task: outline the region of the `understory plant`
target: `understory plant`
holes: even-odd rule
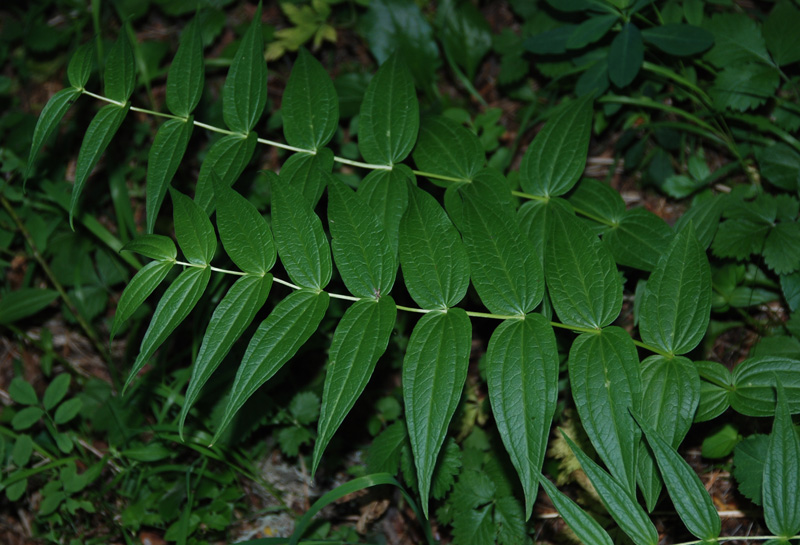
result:
[[[319,412],[283,421],[295,447],[314,437],[310,472],[314,476],[334,436],[366,388],[398,328],[411,327],[402,358],[402,412],[376,423],[368,467],[378,470],[326,496],[298,524],[292,542],[297,543],[318,507],[360,487],[401,483],[393,477],[400,471],[430,543],[431,495],[437,500],[436,519],[451,524],[458,543],[524,543],[540,487],[581,542],[611,544],[620,531],[637,544],[657,544],[659,537],[649,515],[667,494],[688,531],[701,543],[724,539],[717,510],[696,473],[677,451],[693,423],[713,420],[729,409],[746,416],[773,418],[756,484],[770,537],[781,543],[800,534],[800,445],[790,415],[800,412],[800,360],[797,353],[767,349],[729,368],[702,358],[714,311],[752,306],[759,274],[795,308],[798,295],[798,142],[785,129],[743,111],[761,104],[738,98],[730,80],[771,70],[785,81],[786,96],[797,98],[797,77],[785,74],[800,59],[773,37],[763,47],[740,39],[744,14],[714,17],[706,28],[663,13],[648,2],[577,0],[562,3],[590,18],[566,29],[551,23],[564,43],[529,38],[523,46],[563,64],[573,49],[585,55],[567,71],[578,76],[576,93],[567,93],[542,117],[547,119],[513,172],[502,155],[488,167],[485,143],[451,115],[422,114],[414,77],[401,50],[387,57],[370,80],[357,113],[358,158],[336,155],[330,146],[341,140],[338,90],[320,62],[300,48],[280,102],[283,142],[259,136],[268,100],[260,6],[233,56],[219,99],[224,128],[193,117],[204,89],[204,46],[198,17],[185,27],[166,79],[166,113],[133,105],[137,68],[129,34],[121,34],[105,58],[102,94],[89,89],[95,62],[95,44],[81,45],[68,64],[69,85],[49,99],[36,126],[26,175],[35,180],[35,158],[74,101],[91,97],[105,104],[89,122],[79,151],[68,209],[70,224],[80,212],[95,167],[122,124],[135,112],[163,118],[148,152],[145,231],[123,247],[150,260],[126,283],[110,330],[112,339],[161,284],[165,284],[120,395],[125,396],[159,349],[201,300],[213,299],[214,309],[198,343],[180,413],[181,437],[203,433],[184,425],[213,375],[237,353],[233,378],[209,442],[214,445],[242,413],[260,410],[247,401],[287,366],[330,316],[335,317]],[[603,181],[583,177],[591,139],[617,118],[627,131],[646,131],[638,143],[622,142],[623,152],[649,169],[661,148],[646,148],[649,138],[659,141],[670,168],[684,169],[659,178],[656,185],[677,197],[697,196],[674,226],[644,208],[627,208],[619,192]],[[463,437],[452,437],[454,414],[464,418],[474,329],[493,328],[480,368],[490,406],[474,410],[490,416],[516,478],[504,478],[488,439],[469,427]],[[548,446],[558,441],[579,464],[614,523],[601,524],[542,474]],[[701,150],[672,163],[670,154],[700,143],[723,151],[745,176],[741,184],[717,192]],[[254,180],[269,192],[259,207],[238,180],[265,146],[285,151],[279,172],[261,172]],[[192,139],[206,132],[217,137],[205,151],[191,198],[172,183]],[[644,59],[645,42],[668,55],[723,65],[708,93],[698,82],[695,64],[682,72]],[[563,385],[574,406],[580,434],[552,431]],[[452,67],[463,61],[468,81],[476,69],[450,45]],[[159,229],[167,193],[172,206],[172,228]],[[625,95],[643,69],[657,77]],[[783,17],[796,17],[797,8],[788,1],[776,7]],[[689,107],[671,105],[658,98],[671,91]],[[779,326],[787,339],[797,332],[796,320]],[[756,272],[734,262],[755,256]],[[768,107],[789,109],[781,93]],[[761,131],[750,139],[734,123]],[[605,38],[611,42],[590,52],[584,49]],[[245,350],[231,350],[247,332]],[[306,427],[317,418],[315,435]]]

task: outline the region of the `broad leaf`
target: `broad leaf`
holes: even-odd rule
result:
[[[407,433],[404,420],[398,420],[389,426],[374,439],[368,448],[366,459],[367,473],[374,473],[383,472],[391,474],[397,473],[398,467],[400,460],[402,446],[406,443]]]
[[[718,362],[700,361],[694,363],[701,378],[700,389],[700,398],[693,422],[702,422],[714,419],[723,413],[730,405],[731,375],[727,368]]]
[[[263,55],[264,44],[262,35],[261,8],[260,3],[252,21],[242,40],[231,64],[222,92],[223,106],[223,117],[227,125],[231,130],[245,135],[251,132],[260,118],[266,104],[267,94],[267,68]]]
[[[406,286],[410,294],[417,304],[426,309],[435,309],[455,306],[465,296],[469,283],[469,263],[466,251],[458,233],[445,212],[430,194],[418,188],[409,186],[409,203],[400,225],[399,254]]]
[[[124,322],[131,316],[163,280],[175,264],[170,261],[154,261],[146,265],[138,271],[125,288],[118,302],[110,335],[112,340]]]
[[[763,251],[764,259],[768,267],[778,274],[789,274],[800,268],[800,224],[793,221],[779,223],[773,227],[766,239]]]
[[[760,61],[771,65],[771,60],[767,51],[764,39],[757,23],[745,13],[717,13],[704,25],[714,36],[714,47],[703,57],[719,68],[723,68],[746,62]]]
[[[595,545],[613,545],[610,536],[596,520],[567,496],[558,490],[559,489],[543,476],[538,475],[539,481],[564,521],[583,543]]]
[[[800,37],[796,31],[800,26],[800,10],[790,2],[778,2],[767,17],[762,28],[767,47],[777,65],[782,66],[794,63],[800,60]]]
[[[774,185],[787,191],[794,192],[800,190],[800,154],[788,145],[780,142],[766,147],[755,148],[755,154],[758,162],[761,175]]]
[[[271,179],[272,205],[272,225],[276,243],[282,264],[293,282],[300,286],[319,290],[324,288],[332,277],[332,264],[329,244],[319,217],[313,212],[309,203],[297,189],[276,176]]]
[[[732,473],[736,480],[739,492],[755,504],[761,506],[763,502],[762,491],[764,480],[764,466],[770,441],[770,436],[762,434],[753,434],[743,440],[735,446],[733,461],[734,466]]]
[[[624,24],[621,30],[613,40],[610,47],[608,57],[608,71],[609,79],[618,87],[624,87],[631,83],[638,73],[642,65],[644,56],[644,48],[640,30],[632,23],[628,22]]]
[[[551,424],[557,401],[559,361],[554,332],[548,321],[541,314],[528,314],[522,319],[512,319],[502,322],[492,335],[486,357],[488,389],[493,413],[501,437],[521,481],[526,500],[525,519],[530,518],[537,491],[539,475],[545,455]]]
[[[561,433],[589,479],[609,513],[636,545],[657,545],[659,540],[658,533],[644,511],[638,504],[633,496],[628,492],[614,479],[592,460],[562,431]]]
[[[574,214],[565,211],[560,207],[554,207],[554,213],[550,219],[552,227],[547,247],[545,266],[547,284],[553,305],[561,321],[565,324],[581,327],[600,328],[608,325],[617,318],[622,306],[622,282],[610,252],[601,242]]]
[[[712,46],[714,42],[714,36],[707,30],[695,26],[679,23],[671,23],[643,30],[641,34],[644,41],[654,45],[666,53],[678,56],[688,56],[703,52]]]
[[[544,270],[545,246],[551,237],[552,217],[558,212],[555,208],[560,208],[562,213],[569,214],[574,214],[573,209],[566,200],[559,198],[552,198],[547,200],[531,200],[522,205],[517,211],[517,219],[522,233],[533,245],[535,255]]]
[[[655,268],[660,258],[666,251],[673,237],[673,231],[665,221],[654,214],[642,208],[635,208],[626,211],[620,222],[604,234],[603,240],[608,246],[617,263],[623,265],[643,270],[650,271]]]
[[[97,164],[100,158],[123,121],[131,105],[127,104],[123,107],[113,104],[106,105],[95,115],[86,131],[77,160],[75,174],[75,181],[72,191],[69,212],[70,225],[72,226],[74,216],[80,194],[91,172]]]
[[[465,70],[468,81],[474,81],[476,70],[481,60],[492,47],[492,36],[489,24],[477,7],[470,3],[451,0],[441,4],[436,11],[441,30],[441,40],[450,60]]]
[[[245,137],[241,135],[228,135],[215,142],[209,150],[201,166],[195,193],[195,201],[209,214],[214,210],[213,196],[214,192],[214,183],[210,174],[214,173],[228,186],[232,186],[242,173],[252,157],[257,141],[256,133],[252,132]]]
[[[625,213],[625,203],[620,194],[606,183],[589,178],[583,178],[574,188],[568,198],[570,204],[578,210],[591,214],[597,218],[613,223],[621,221]]]
[[[419,170],[423,172],[458,178],[468,181],[473,179],[485,164],[485,154],[478,138],[469,130],[447,117],[424,117],[419,130],[419,137],[413,152],[413,158]],[[436,180],[432,178],[433,183],[441,183]],[[452,186],[452,181],[447,183]]]
[[[773,416],[775,408],[775,399],[776,376],[785,392],[790,414],[800,413],[800,359],[780,356],[760,356],[746,359],[735,367],[732,374],[731,385],[730,404],[737,412],[750,416]]]
[[[693,225],[697,239],[703,249],[708,249],[715,235],[720,222],[721,215],[725,207],[726,199],[720,195],[716,195],[702,200],[695,200],[690,209],[685,212],[678,220],[675,225],[676,233],[688,228],[689,224]]]
[[[126,32],[120,32],[118,39],[112,47],[105,62],[105,96],[119,102],[121,106],[128,101],[134,89],[136,74],[133,52]]]
[[[180,248],[187,260],[191,263],[199,265],[208,265],[214,256],[217,246],[217,238],[213,226],[205,212],[190,198],[175,190],[171,190],[173,206],[175,234]]]
[[[240,194],[224,184],[215,175],[211,176],[217,183],[215,188],[217,205],[216,218],[221,241],[228,255],[232,260],[242,271],[253,274],[263,275],[272,268],[276,260],[276,251],[270,230],[264,218],[252,203]]]
[[[189,116],[196,107],[202,95],[204,84],[205,69],[203,55],[203,46],[199,18],[194,18],[185,28],[181,34],[180,45],[170,66],[167,77],[166,96],[167,107],[174,115],[185,118]]]
[[[593,115],[592,98],[590,95],[561,106],[547,122],[527,150],[520,166],[520,182],[523,190],[529,193],[546,197],[563,195],[573,187],[584,170],[587,157]]]
[[[59,293],[55,290],[36,288],[21,288],[4,294],[0,308],[0,324],[8,325],[25,318],[31,316],[44,309],[58,297]]]
[[[152,319],[141,343],[140,351],[123,388],[123,393],[144,366],[159,347],[174,330],[188,315],[204,292],[210,278],[210,268],[189,267],[177,277],[163,295],[153,315]]]
[[[597,41],[605,35],[619,19],[618,15],[611,14],[605,15],[593,16],[582,23],[576,26],[569,36],[566,42],[565,47],[569,49],[581,49],[588,45]]]
[[[123,246],[120,251],[132,251],[149,258],[161,261],[175,261],[177,254],[177,250],[173,241],[168,237],[162,235],[146,234],[137,237]]]
[[[432,477],[438,453],[444,441],[448,425],[458,405],[466,378],[471,344],[471,324],[468,316],[463,310],[456,308],[444,312],[436,311],[425,314],[415,326],[409,341],[403,365],[402,379],[408,431],[415,462],[423,511],[426,517],[428,513],[428,499]]]
[[[90,41],[83,44],[74,52],[70,60],[67,71],[67,75],[71,86],[78,90],[83,90],[88,82],[94,64],[95,56],[95,50],[94,43]]]
[[[631,495],[635,494],[636,463],[639,437],[638,429],[630,415],[630,409],[639,411],[642,401],[642,385],[636,348],[627,332],[619,327],[609,327],[596,334],[583,333],[573,342],[569,355],[569,375],[573,398],[583,426],[595,449],[610,471]]]
[[[330,177],[328,214],[330,230],[332,238],[332,249],[336,265],[348,290],[355,296],[375,298],[388,294],[394,283],[397,267],[394,254],[387,240],[384,228],[374,212],[359,194],[355,193],[336,178]]]
[[[400,162],[407,157],[416,142],[419,125],[419,107],[411,75],[397,55],[392,55],[380,68],[370,82],[361,105],[359,123],[358,142],[361,153],[365,160],[371,163],[386,165],[392,165]]]
[[[357,301],[347,310],[336,328],[330,351],[330,360],[326,374],[316,442],[314,449],[311,475],[314,475],[328,443],[365,388],[375,368],[378,359],[385,351],[394,326],[397,310],[393,299],[389,296],[383,296],[378,301],[367,299]]]
[[[378,217],[384,227],[388,242],[391,247],[396,259],[398,254],[399,234],[399,225],[408,205],[408,189],[410,185],[414,185],[414,175],[406,165],[397,165],[391,170],[373,170],[359,183],[358,192],[366,201]]]
[[[230,350],[234,343],[250,324],[258,310],[264,305],[272,284],[272,275],[268,274],[262,276],[243,276],[234,283],[215,309],[205,333],[192,370],[179,420],[179,432],[182,436],[185,419],[205,384]]]
[[[291,294],[280,302],[259,326],[248,346],[235,378],[222,420],[211,443],[215,442],[247,400],[293,356],[316,330],[328,307],[329,298],[327,293],[314,290],[302,289]]]
[[[162,124],[157,133],[149,152],[146,185],[147,232],[152,233],[165,195],[186,151],[193,129],[193,120],[190,116],[186,121],[179,119],[171,119]]]
[[[25,179],[29,177],[32,171],[35,158],[43,145],[53,133],[58,126],[65,113],[81,93],[78,89],[71,87],[61,90],[51,97],[43,109],[38,119],[33,134],[31,148],[29,154],[27,167],[25,171]]]
[[[296,153],[288,158],[283,164],[280,171],[281,179],[300,191],[314,209],[327,186],[328,177],[325,175],[331,173],[334,161],[334,156],[331,150],[327,148],[322,148],[314,155],[302,152]]]
[[[779,380],[776,384],[777,394],[777,406],[775,410],[775,417],[764,466],[762,493],[765,520],[768,528],[776,535],[788,538],[796,535],[800,529],[800,498],[797,493],[800,488],[800,441],[795,431],[785,391]]]
[[[773,67],[757,63],[750,63],[745,65],[736,65],[728,67],[719,72],[709,93],[717,109],[721,110],[728,108],[742,112],[760,106],[773,97],[780,82],[779,72]]]
[[[56,375],[47,387],[42,400],[44,409],[50,411],[56,407],[64,398],[68,392],[71,380],[71,376],[66,373]]]
[[[315,151],[329,142],[337,129],[339,120],[338,99],[332,80],[320,63],[304,48],[300,48],[297,59],[293,67],[282,98],[281,109],[284,133],[287,143],[293,146]]]

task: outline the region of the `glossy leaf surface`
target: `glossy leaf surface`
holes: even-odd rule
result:
[[[775,399],[776,377],[780,382],[786,394],[787,403],[791,414],[800,413],[800,359],[781,356],[761,356],[747,359],[737,365],[732,372],[731,383],[730,403],[733,409],[742,414],[750,416],[773,416],[775,408]]]
[[[652,271],[656,266],[661,256],[666,252],[673,236],[673,231],[663,220],[654,214],[642,208],[636,208],[626,211],[619,223],[606,232],[603,238],[604,243],[607,244],[618,264],[628,266],[647,271]]]
[[[188,117],[194,110],[199,102],[204,86],[205,69],[203,55],[203,46],[199,21],[194,18],[185,28],[181,34],[180,44],[174,58],[171,63],[167,77],[166,98],[167,107],[173,114],[182,117]]]
[[[388,242],[396,259],[398,254],[399,236],[399,225],[408,205],[409,195],[409,185],[414,185],[414,175],[406,165],[397,165],[391,171],[383,170],[375,170],[368,174],[360,183],[357,192],[361,195],[376,214],[384,227]]]
[[[61,90],[50,98],[40,114],[35,127],[28,159],[28,164],[25,174],[26,178],[30,176],[35,159],[43,145],[55,131],[67,111],[81,93],[78,89],[70,87]]]
[[[300,48],[297,59],[294,64],[282,98],[281,108],[284,134],[288,144],[315,151],[329,142],[337,128],[339,119],[338,98],[331,78],[319,62],[304,48]]]
[[[800,488],[800,442],[794,428],[785,391],[781,384],[777,382],[777,404],[773,426],[764,467],[762,494],[765,520],[769,529],[777,535],[785,537],[795,536],[800,530],[800,498],[797,493]]]
[[[164,198],[172,180],[185,154],[193,130],[192,117],[187,121],[176,119],[171,119],[162,124],[157,133],[149,152],[146,185],[147,233],[152,233]]]
[[[611,538],[598,522],[571,499],[563,493],[545,477],[539,475],[539,481],[558,512],[570,528],[583,543],[595,545],[613,545]]]
[[[223,110],[223,118],[230,129],[241,134],[247,134],[252,131],[261,116],[266,104],[267,94],[267,68],[263,55],[264,42],[262,34],[261,13],[260,4],[255,13],[252,21],[242,40],[231,64],[222,92]]]
[[[467,129],[450,119],[438,116],[424,118],[419,129],[419,137],[413,152],[413,158],[420,171],[458,178],[471,181],[483,167],[485,163],[485,154],[478,138]]]
[[[283,164],[280,171],[280,175],[283,180],[299,190],[312,206],[316,207],[327,185],[328,178],[325,174],[330,174],[333,166],[333,154],[329,148],[321,148],[314,156],[300,151],[289,157]]]
[[[214,208],[213,196],[214,192],[214,184],[211,174],[215,173],[227,186],[231,186],[239,177],[244,170],[253,155],[257,141],[256,133],[252,132],[245,137],[238,135],[228,135],[215,142],[209,150],[201,166],[194,200],[209,214]]]
[[[217,245],[217,238],[212,224],[205,212],[192,199],[173,189],[171,193],[173,204],[174,222],[176,238],[183,254],[190,263],[201,265],[208,265],[214,256]]]
[[[133,91],[135,83],[136,73],[134,57],[130,42],[125,32],[120,32],[119,37],[109,52],[105,65],[105,96],[122,104],[127,102]]]
[[[111,329],[110,336],[112,340],[122,325],[139,307],[160,284],[174,265],[171,261],[152,261],[138,271],[125,288],[119,300]]]

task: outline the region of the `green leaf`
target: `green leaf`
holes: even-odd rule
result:
[[[780,279],[781,287],[785,299],[791,311],[794,312],[800,307],[800,272],[789,275],[782,275]]]
[[[409,203],[400,225],[399,252],[405,283],[409,293],[417,304],[426,309],[435,309],[455,306],[465,295],[469,285],[469,263],[466,251],[458,233],[447,215],[435,199],[428,193],[415,187],[409,186]]]
[[[515,545],[524,542],[527,536],[525,521],[520,503],[514,496],[506,496],[496,500],[494,504],[494,523],[497,530],[497,540],[499,545]]]
[[[77,397],[69,399],[60,405],[57,408],[53,418],[54,422],[58,425],[65,424],[77,416],[82,408],[83,404],[82,399]]]
[[[386,60],[372,79],[365,93],[360,112],[358,139],[359,148],[364,159],[372,164],[391,165],[400,162],[408,156],[415,144],[419,128],[419,109],[412,77],[396,53]]]
[[[557,400],[559,361],[555,336],[549,323],[541,314],[528,314],[522,320],[514,319],[503,321],[491,336],[486,357],[488,390],[493,413],[501,437],[522,484],[526,501],[525,520],[530,518],[538,487],[538,476],[543,462]]]
[[[308,289],[301,289],[291,294],[280,302],[259,326],[252,338],[248,346],[235,378],[222,420],[216,432],[212,443],[216,441],[245,402],[291,358],[317,329],[328,307],[329,298],[327,293]]]
[[[641,306],[639,330],[643,341],[658,347],[671,354],[684,354],[695,348],[705,335],[710,317],[711,295],[711,271],[704,251],[697,240],[691,227],[678,233],[674,238],[668,250],[661,258],[655,270],[648,280]]]
[[[626,211],[620,222],[604,234],[603,240],[608,246],[617,263],[623,265],[647,271],[654,270],[661,256],[667,251],[673,236],[673,232],[663,219],[642,208],[636,208]]]
[[[75,181],[72,191],[69,212],[70,225],[72,226],[75,212],[80,194],[89,176],[116,132],[122,123],[131,105],[126,103],[124,107],[112,104],[103,107],[94,117],[86,131],[77,160],[75,174]]]
[[[466,76],[469,81],[474,81],[477,68],[481,60],[492,47],[492,36],[489,24],[482,14],[475,5],[465,2],[457,2],[452,0],[442,3],[437,10],[437,17],[440,27],[441,40],[448,56],[452,60],[466,72]]]
[[[297,189],[276,176],[271,178],[272,208],[272,226],[278,251],[283,265],[292,281],[298,286],[321,290],[329,283],[332,273],[332,264],[329,244],[319,217],[313,212],[309,203]]]
[[[54,378],[46,390],[43,397],[43,405],[45,410],[50,411],[63,400],[67,393],[70,385],[71,379],[70,375],[66,373],[62,373]]]
[[[69,82],[72,87],[78,90],[84,89],[89,79],[94,63],[94,59],[95,51],[94,42],[90,41],[83,44],[73,53],[69,63],[67,73]]]
[[[521,231],[534,246],[534,254],[538,259],[544,268],[545,246],[551,237],[552,217],[558,212],[555,208],[560,208],[562,213],[574,214],[574,210],[566,200],[556,197],[545,201],[539,200],[531,200],[522,205],[517,212],[517,217]]]
[[[700,399],[694,421],[701,422],[714,419],[723,413],[730,406],[729,393],[731,382],[731,375],[726,367],[717,362],[700,361],[694,363],[701,378],[700,391]]]
[[[720,221],[721,215],[725,207],[726,199],[719,195],[715,195],[700,201],[696,200],[692,205],[678,220],[675,225],[675,231],[680,232],[692,224],[694,228],[698,241],[703,249],[708,249],[717,231]]]
[[[228,135],[215,142],[209,150],[201,166],[196,189],[195,200],[209,215],[214,208],[213,196],[214,192],[214,184],[211,175],[215,174],[228,186],[232,186],[244,170],[253,155],[257,141],[256,133],[252,132],[245,137],[241,135]]]
[[[433,474],[431,492],[432,496],[436,499],[443,499],[451,489],[462,466],[462,454],[458,445],[453,437],[448,437],[445,442],[440,454]]]
[[[764,65],[760,63],[751,63],[744,65],[736,65],[727,67],[717,74],[714,84],[709,93],[717,109],[721,110],[727,108],[739,111],[745,111],[762,105],[773,96],[780,82],[779,72],[773,67]]]
[[[772,226],[761,222],[756,222],[746,219],[734,219],[725,221],[720,224],[712,245],[713,253],[719,257],[731,257],[741,260],[747,258],[753,253],[760,253],[763,249],[766,237]]]
[[[568,198],[570,204],[577,209],[592,214],[609,222],[616,223],[620,222],[625,213],[625,203],[620,194],[606,183],[589,178],[583,178],[574,188]]]
[[[767,64],[771,63],[761,31],[757,23],[747,15],[743,13],[717,13],[704,25],[714,36],[714,47],[703,57],[719,68],[738,65],[747,62],[760,61]]]
[[[31,175],[35,159],[44,144],[53,133],[58,126],[66,112],[79,96],[82,93],[77,89],[70,87],[61,90],[51,97],[43,109],[37,121],[34,131],[25,174],[26,180]]]
[[[663,438],[637,415],[637,420],[654,454],[665,483],[676,510],[681,519],[692,534],[705,541],[713,541],[719,536],[721,529],[721,522],[713,502],[705,487],[693,469],[674,448],[670,443]]]
[[[763,251],[764,260],[768,267],[778,274],[788,274],[793,272],[800,268],[800,224],[793,222],[780,222],[773,227],[766,239]]]
[[[315,151],[328,143],[338,127],[339,113],[338,97],[331,78],[319,62],[304,48],[300,48],[297,59],[293,67],[282,98],[281,107],[284,133],[287,143],[293,146]]]
[[[28,434],[19,434],[16,439],[11,454],[11,459],[16,466],[20,467],[24,467],[29,461],[33,451],[33,440]]]
[[[399,225],[408,205],[409,186],[415,185],[413,172],[405,165],[398,165],[391,170],[375,170],[369,173],[359,184],[358,193],[363,196],[384,226],[388,241],[397,260],[399,237]]]
[[[164,279],[175,264],[171,261],[154,261],[146,265],[138,271],[125,288],[118,303],[111,330],[110,336],[112,340],[122,325],[139,307]]]
[[[311,205],[312,209],[315,208],[327,186],[328,178],[325,174],[331,174],[334,161],[333,152],[327,148],[322,148],[314,155],[303,152],[295,153],[284,162],[280,170],[280,177],[290,185],[298,189]]]
[[[775,417],[764,466],[762,494],[765,520],[768,528],[776,535],[788,538],[797,534],[800,529],[800,497],[796,494],[800,486],[800,442],[794,428],[785,390],[776,376],[777,406],[775,410]]]
[[[800,413],[800,359],[778,356],[760,356],[746,359],[735,367],[732,374],[731,385],[730,404],[737,412],[750,416],[773,416],[775,408],[775,400],[776,376],[786,394],[790,414]]]
[[[540,131],[524,155],[520,168],[520,183],[525,192],[546,197],[563,195],[571,189],[577,182],[584,170],[588,153],[588,148],[591,131],[593,111],[591,94],[561,106]]]
[[[169,120],[162,124],[157,133],[149,152],[146,185],[147,232],[152,234],[159,211],[171,182],[185,154],[193,129],[192,117],[187,120],[175,119]]]
[[[604,471],[576,446],[570,438],[562,430],[562,435],[575,455],[587,476],[597,491],[603,504],[622,530],[631,538],[635,545],[657,545],[659,540],[658,533],[642,508],[638,505],[633,497],[608,474]]]
[[[330,359],[325,379],[322,403],[312,465],[312,475],[314,475],[327,445],[363,391],[371,377],[378,359],[385,351],[394,326],[397,310],[393,299],[389,296],[383,296],[377,301],[366,299],[355,302],[345,313],[335,331],[329,355]]]
[[[611,538],[598,522],[566,495],[559,491],[557,487],[540,474],[538,480],[547,493],[556,509],[566,523],[579,539],[584,543],[595,545],[613,545]]]
[[[730,424],[725,424],[724,426],[705,438],[702,443],[701,453],[704,458],[718,459],[723,458],[727,458],[742,439],[737,428]]]
[[[170,66],[167,77],[166,96],[167,107],[175,116],[187,118],[197,106],[203,92],[205,71],[200,25],[199,18],[195,18],[186,26],[181,34],[180,45]]]
[[[738,484],[739,491],[756,505],[762,505],[762,489],[764,481],[764,466],[771,438],[763,434],[754,434],[745,439],[735,447],[733,461],[734,465],[733,474]]]
[[[105,65],[105,96],[119,102],[120,106],[128,101],[133,91],[136,77],[136,70],[133,52],[126,32],[120,32],[119,37],[109,52]]]
[[[487,169],[479,174],[472,183],[464,186],[460,192],[463,199],[463,215],[460,227],[469,258],[473,283],[482,301],[492,313],[503,315],[519,315],[529,313],[541,301],[543,294],[543,273],[539,260],[534,257],[531,244],[521,236],[513,209],[508,202],[501,202],[493,199],[493,192],[505,190],[505,179],[494,171]]]
[[[8,325],[33,315],[44,309],[59,297],[58,291],[40,288],[21,288],[21,289],[4,294],[0,306],[0,324]]]
[[[179,275],[166,291],[157,306],[152,319],[141,343],[140,352],[124,385],[123,392],[169,335],[188,315],[204,292],[210,278],[210,268],[190,267]]]
[[[762,176],[778,188],[793,192],[800,190],[800,154],[791,147],[786,144],[779,142],[766,147],[756,148],[755,153]]]
[[[800,10],[790,2],[783,1],[776,4],[763,24],[763,33],[767,47],[777,65],[784,66],[800,61],[800,37],[796,31],[800,26]]]
[[[638,73],[642,65],[644,56],[644,48],[640,31],[633,23],[628,22],[624,24],[621,30],[613,40],[610,47],[608,57],[608,72],[609,78],[614,85],[621,88],[631,83]]]
[[[232,260],[242,271],[257,275],[263,275],[272,268],[276,260],[276,251],[270,230],[265,220],[261,214],[251,202],[237,192],[222,183],[213,173],[212,177],[217,185],[215,186],[217,206],[216,219],[221,241],[228,255]]]
[[[310,392],[300,392],[293,397],[289,405],[289,411],[291,414],[300,425],[306,426],[314,422],[319,418],[320,410],[320,400],[316,393]]]
[[[207,215],[197,203],[176,190],[171,190],[173,205],[175,234],[179,245],[184,255],[189,262],[198,265],[208,265],[213,258],[217,247],[217,240],[215,231]]]
[[[457,407],[466,378],[471,342],[471,323],[465,311],[455,308],[444,312],[436,311],[425,314],[416,325],[411,335],[403,364],[402,379],[408,431],[415,462],[423,511],[427,518],[430,487],[437,456],[444,441],[448,425]]]
[[[421,123],[419,130],[419,137],[413,151],[413,158],[419,170],[423,172],[464,179],[466,181],[472,180],[483,167],[486,161],[484,151],[477,136],[464,127],[451,119],[439,116],[426,116]],[[433,183],[441,183],[433,179]]]
[[[403,420],[398,420],[389,426],[374,439],[368,449],[367,453],[366,462],[367,472],[372,473],[383,472],[391,474],[397,473],[400,460],[402,446],[406,442],[407,434],[405,424]]]
[[[12,417],[11,424],[14,430],[25,430],[31,427],[39,421],[44,414],[44,411],[38,407],[33,406],[22,409]]]
[[[556,206],[551,217],[552,229],[547,247],[545,271],[547,284],[553,305],[560,319],[564,324],[591,328],[601,328],[613,322],[619,315],[622,305],[622,282],[611,254],[596,235],[592,234],[586,226],[572,214]]]
[[[129,251],[134,252],[149,258],[161,261],[175,261],[177,254],[177,250],[174,242],[168,237],[162,235],[150,234],[137,236],[137,237],[124,245],[120,251]]]
[[[711,47],[715,41],[712,33],[705,29],[691,25],[679,23],[672,23],[645,29],[641,34],[644,41],[655,46],[670,55],[687,56],[703,52]]]
[[[656,354],[642,361],[641,369],[643,390],[642,399],[648,401],[642,403],[640,411],[640,420],[652,428],[673,447],[677,448],[690,428],[701,396],[701,385],[698,373],[691,361],[683,357],[666,358]],[[639,450],[637,479],[646,503],[648,511],[652,512],[658,500],[662,485],[654,464],[654,460],[649,451]]]
[[[567,39],[565,47],[569,49],[581,49],[588,45],[597,41],[605,35],[620,18],[616,15],[612,14],[593,16],[582,23],[576,26]]]
[[[642,401],[642,384],[636,348],[627,332],[615,326],[601,330],[598,334],[583,333],[573,342],[569,355],[569,375],[573,398],[583,426],[595,449],[614,477],[623,485],[631,496],[635,493],[636,462],[639,438],[638,430],[630,414],[631,409],[639,411]]]
[[[328,216],[332,240],[331,244],[336,265],[348,290],[357,297],[379,298],[389,293],[394,283],[397,267],[394,254],[389,244],[382,224],[361,195],[355,193],[336,178],[330,177],[329,188]]]
[[[192,369],[192,373],[187,389],[179,421],[179,432],[182,436],[185,419],[205,384],[226,356],[236,341],[250,324],[258,311],[264,305],[272,284],[272,275],[266,274],[262,276],[243,276],[233,284],[213,313]]]
[[[32,385],[20,377],[14,377],[8,389],[8,394],[14,402],[24,405],[38,405],[39,401],[35,391]]]
[[[222,92],[224,121],[231,130],[246,135],[253,130],[260,118],[266,104],[267,94],[267,67],[263,56],[264,48],[261,19],[261,4],[259,4],[252,21],[241,42],[231,64]]]

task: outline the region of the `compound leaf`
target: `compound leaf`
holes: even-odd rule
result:
[[[215,173],[226,186],[232,186],[244,170],[253,155],[257,141],[256,133],[250,132],[246,137],[238,134],[225,136],[212,145],[201,166],[195,193],[195,201],[209,214],[213,211],[214,207],[213,197],[214,193],[214,184],[211,173]]]
[[[797,493],[800,488],[800,441],[795,431],[785,391],[780,381],[776,379],[777,403],[774,422],[764,466],[762,492],[764,515],[767,526],[774,534],[787,538],[796,535],[800,529],[800,498]]]
[[[297,59],[293,67],[282,98],[281,107],[284,135],[290,145],[315,151],[329,142],[338,127],[339,113],[338,97],[331,78],[319,62],[304,48],[300,48]]]
[[[241,42],[232,62],[224,84],[222,93],[223,105],[223,119],[231,130],[245,135],[251,132],[261,116],[266,104],[267,94],[267,67],[263,57],[264,47],[261,19],[261,4],[259,4],[252,21]]]
[[[163,280],[174,265],[173,261],[153,261],[140,269],[125,288],[119,300],[111,329],[110,336],[112,340],[122,325],[142,304]]]
[[[208,265],[214,256],[217,245],[217,238],[213,227],[207,215],[195,201],[175,190],[171,190],[173,205],[175,236],[184,255],[189,262],[198,265]]]
[[[166,90],[166,103],[168,108],[175,116],[187,118],[198,104],[202,94],[204,86],[205,69],[203,55],[203,46],[199,24],[199,20],[195,17],[182,32],[178,49],[168,71]]]
[[[193,129],[193,121],[190,116],[188,120],[178,119],[171,119],[162,124],[156,135],[148,155],[148,164],[146,180],[147,233],[152,233],[165,195],[186,151]]]

